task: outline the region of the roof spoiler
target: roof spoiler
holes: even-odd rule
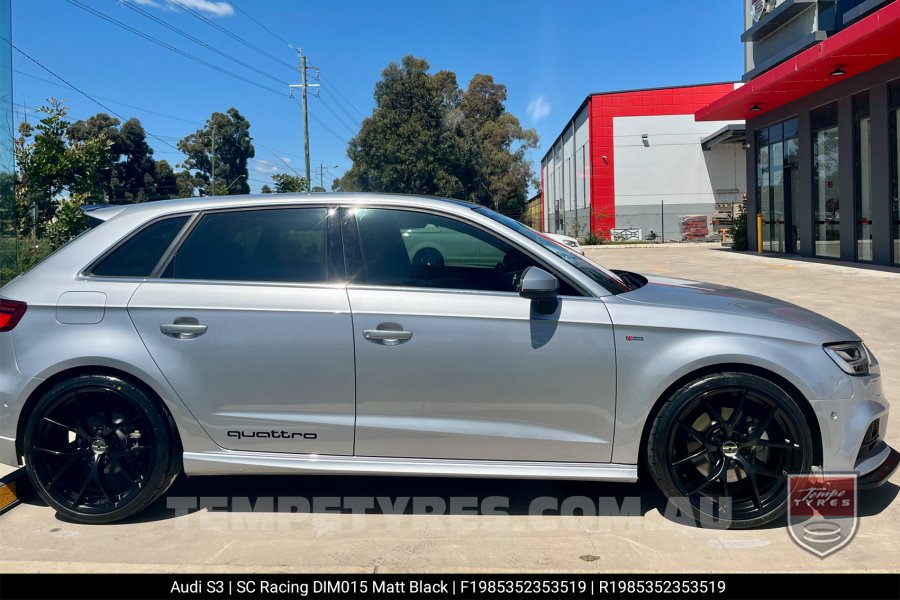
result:
[[[126,208],[126,205],[112,205],[96,204],[94,205],[83,205],[81,209],[88,218],[90,227],[93,228],[97,226],[118,214]]]

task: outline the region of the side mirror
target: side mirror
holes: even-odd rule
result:
[[[543,269],[533,266],[529,266],[522,274],[518,287],[518,292],[521,297],[541,302],[544,301],[553,301],[557,299],[559,291],[559,283],[557,278]]]

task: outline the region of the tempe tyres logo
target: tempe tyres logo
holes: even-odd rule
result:
[[[846,546],[853,538],[857,530],[857,483],[856,474],[820,475],[789,475],[788,516],[788,531],[793,540],[804,549],[823,558]]]

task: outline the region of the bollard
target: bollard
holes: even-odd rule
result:
[[[757,213],[757,233],[758,251],[759,255],[763,253],[763,217],[762,213]]]

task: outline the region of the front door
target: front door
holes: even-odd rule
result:
[[[447,216],[409,210],[368,208],[355,210],[355,216],[344,220],[348,262],[357,261],[353,283],[348,287],[355,336],[357,395],[356,456],[535,461],[608,462],[611,456],[615,403],[615,360],[611,320],[602,301],[578,296],[578,291],[561,281],[561,300],[555,313],[546,316],[515,292],[518,277],[531,264],[548,269],[490,232]]]
[[[339,225],[328,207],[302,207],[214,212],[202,215],[160,277],[141,284],[129,304],[129,313],[144,342],[167,379],[217,445],[233,450],[350,455],[353,451],[354,392],[352,331],[348,300],[343,284]]]

